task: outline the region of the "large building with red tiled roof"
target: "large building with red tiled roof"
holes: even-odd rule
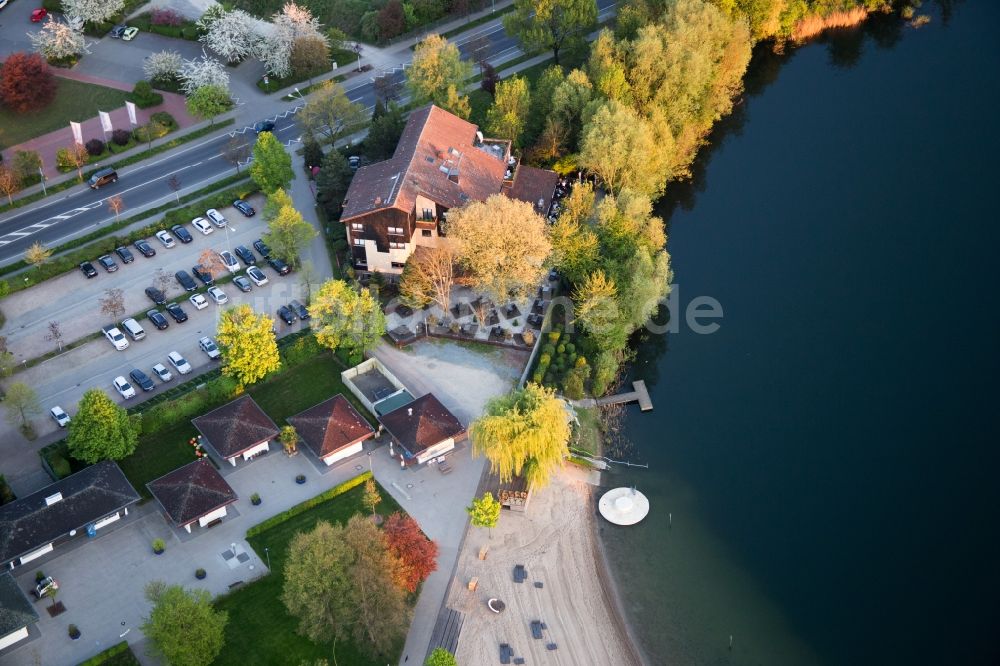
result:
[[[434,105],[430,105],[411,112],[394,154],[389,160],[361,167],[355,174],[343,203],[342,221],[346,226],[355,269],[362,271],[376,271],[389,275],[401,273],[404,264],[417,246],[435,246],[441,242],[441,224],[449,209],[459,207],[471,201],[485,201],[490,195],[502,193],[532,203],[542,216],[547,213],[557,178],[555,173],[521,166],[511,154],[509,141],[484,138],[477,126]]]

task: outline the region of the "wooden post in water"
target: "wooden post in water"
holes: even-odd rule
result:
[[[731,634],[729,637],[729,648],[730,652],[732,650],[733,642],[733,637]]]

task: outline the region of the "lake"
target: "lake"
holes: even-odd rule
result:
[[[611,567],[644,650],[656,664],[987,664],[1000,662],[998,525],[1000,452],[1000,293],[1000,226],[994,208],[1000,142],[994,118],[1000,101],[1000,5],[983,2],[924,4],[933,21],[919,30],[885,17],[779,56],[756,54],[744,100],[713,136],[690,183],[672,187],[658,207],[668,226],[679,303],[705,295],[720,302],[725,313],[715,334],[697,334],[682,323],[677,334],[643,336],[631,372],[648,383],[655,409],[647,415],[630,406],[616,455],[649,465],[649,470],[619,469],[604,478],[607,485],[635,485],[651,499],[651,515],[636,528],[603,527]]]

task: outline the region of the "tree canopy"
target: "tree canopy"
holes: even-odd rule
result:
[[[44,108],[54,100],[56,93],[56,85],[48,63],[40,54],[16,52],[8,55],[3,65],[2,76],[0,76],[0,102],[15,113],[24,114]]]
[[[450,210],[445,232],[457,245],[459,262],[466,269],[469,282],[474,289],[487,293],[497,303],[506,302],[512,295],[518,298],[526,296],[536,288],[546,273],[545,262],[551,250],[546,221],[534,209],[532,204],[498,194],[490,196],[485,202],[473,201],[460,208]]]
[[[387,518],[383,530],[388,550],[400,561],[400,566],[396,571],[396,582],[405,591],[413,593],[424,580],[437,569],[438,545],[423,533],[415,520],[408,515],[396,512]]]
[[[598,13],[596,0],[514,0],[514,11],[506,15],[503,21],[506,32],[517,36],[528,50],[536,50],[547,49],[552,51],[554,61],[558,64],[561,50],[573,42],[579,42],[596,26]]]
[[[424,666],[457,666],[456,658],[444,648],[438,647],[433,650],[424,662]]]
[[[480,498],[473,498],[471,505],[465,509],[470,516],[470,523],[475,527],[492,529],[497,525],[502,509],[500,502],[496,500],[490,491],[486,491]]]
[[[351,355],[362,354],[376,344],[378,340],[385,332],[385,318],[378,300],[365,288],[359,293],[343,280],[331,279],[324,283],[315,294],[308,309],[312,319],[317,342],[330,349],[345,348]]]
[[[217,330],[217,340],[222,356],[222,373],[234,378],[243,386],[255,383],[280,367],[281,362],[273,329],[274,321],[269,315],[255,312],[249,304],[242,304],[226,310],[220,315]]]
[[[224,644],[224,632],[228,619],[228,613],[215,610],[209,592],[203,589],[187,590],[178,585],[168,586],[161,582],[155,581],[146,586],[146,596],[154,604],[142,627],[143,634],[150,639],[157,649],[171,666],[203,666],[212,662],[221,651]]]
[[[302,128],[315,135],[324,137],[333,144],[347,130],[363,123],[367,119],[364,107],[350,100],[343,87],[338,82],[326,81],[315,91],[310,94],[307,102],[297,116]]]
[[[109,396],[101,389],[93,388],[85,392],[79,403],[77,413],[68,425],[67,444],[71,455],[78,460],[92,464],[106,459],[119,460],[132,454],[136,447],[141,426],[140,418],[129,416],[125,409],[113,402]]]
[[[203,119],[210,119],[213,123],[216,116],[229,110],[232,105],[228,89],[218,85],[206,85],[195,89],[186,100],[186,106],[189,113],[194,116]]]
[[[531,103],[531,97],[527,79],[517,76],[499,82],[496,87],[494,104],[487,110],[486,129],[490,136],[511,140],[515,147],[520,147],[523,134],[530,115]]]
[[[560,466],[567,455],[570,430],[567,413],[563,401],[554,395],[554,391],[529,382],[525,387],[493,399],[487,404],[484,414],[469,427],[475,455],[485,455],[503,483],[523,474],[531,486],[542,486],[547,484],[554,469]]]
[[[404,266],[399,286],[401,300],[411,307],[420,308],[430,303],[434,303],[444,311],[449,311],[451,291],[456,281],[456,256],[452,243],[445,243],[438,247],[418,246]]]
[[[279,188],[270,194],[263,214],[268,221],[268,230],[262,237],[271,249],[272,255],[283,260],[293,267],[299,267],[302,252],[318,234],[315,228],[305,220],[300,212],[293,206],[290,198],[284,190]]]
[[[413,102],[418,105],[430,102],[463,118],[468,118],[471,110],[467,96],[461,94],[464,82],[472,76],[472,64],[462,59],[458,47],[439,35],[431,34],[416,45],[410,66],[406,71],[407,81]]]
[[[287,188],[294,177],[291,162],[291,158],[283,146],[271,132],[262,132],[258,137],[253,149],[253,160],[249,169],[251,177],[265,193],[269,194],[280,188]]]

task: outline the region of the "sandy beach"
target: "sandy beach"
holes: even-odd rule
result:
[[[473,666],[499,664],[499,645],[506,642],[527,664],[582,665],[640,665],[640,658],[627,637],[624,621],[618,614],[603,567],[595,527],[593,487],[586,482],[587,473],[568,465],[547,487],[534,494],[527,515],[504,511],[491,539],[484,530],[471,528],[458,562],[446,605],[465,614],[456,656],[459,664]],[[507,609],[498,616],[485,605],[492,596],[504,600]],[[532,638],[530,623],[537,620],[547,624],[542,640]],[[527,581],[514,584],[512,570],[519,563],[527,569]],[[485,543],[490,547],[486,561],[479,560],[478,552]],[[477,591],[469,591],[467,586],[472,577],[479,578]],[[547,650],[548,643],[556,643],[558,650]],[[543,583],[542,589],[535,586],[536,580]]]

